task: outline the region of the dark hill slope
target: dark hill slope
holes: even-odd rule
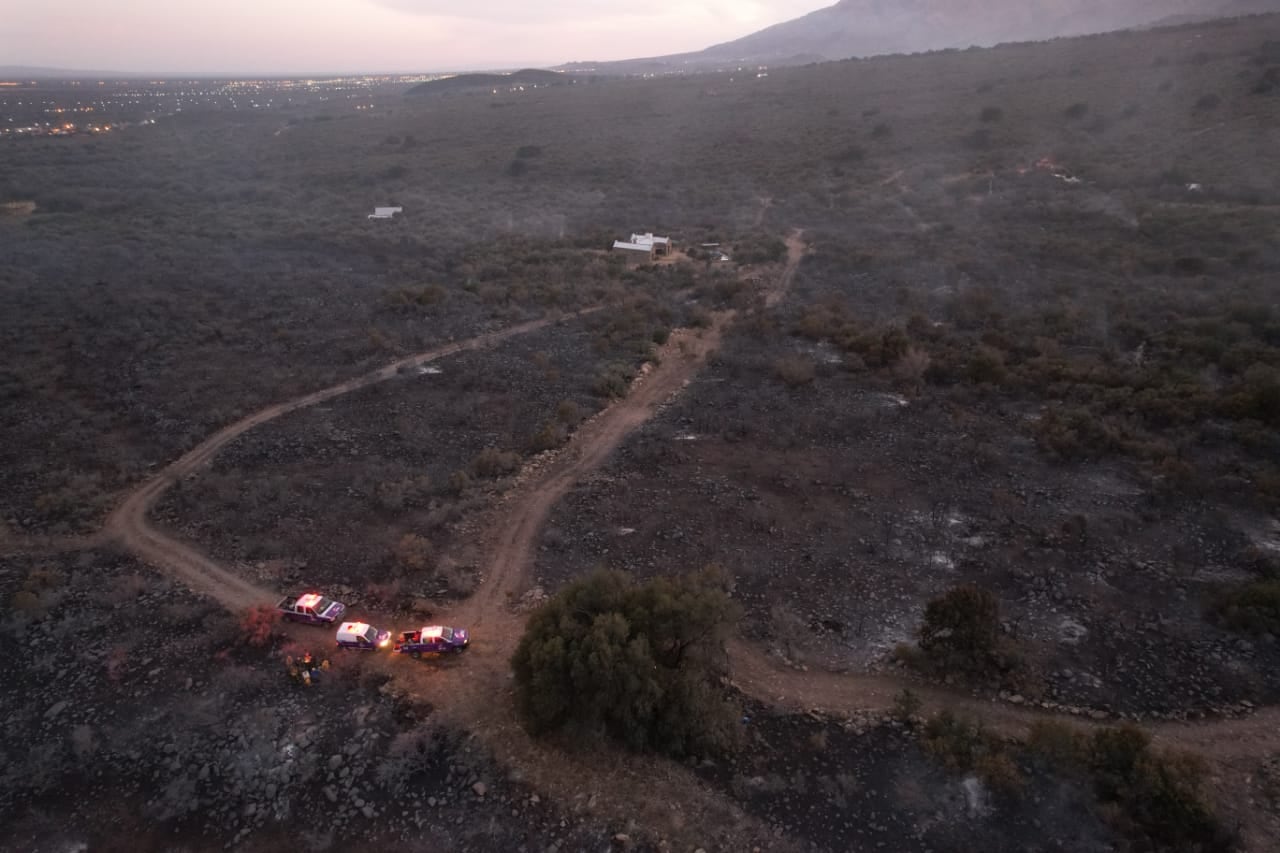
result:
[[[1146,26],[1162,20],[1199,19],[1280,10],[1280,0],[842,0],[834,5],[696,53],[591,65],[592,71],[620,73],[661,70],[701,69],[741,63],[783,65],[866,56],[991,45],[1003,42],[1031,41]]]

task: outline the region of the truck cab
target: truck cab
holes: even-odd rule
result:
[[[345,605],[315,593],[306,593],[296,598],[286,597],[278,603],[277,607],[285,620],[315,624],[331,624],[338,621],[345,611]]]

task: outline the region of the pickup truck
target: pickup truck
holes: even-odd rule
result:
[[[469,646],[469,636],[467,630],[441,626],[428,626],[416,631],[402,632],[394,647],[395,652],[418,658],[425,654],[440,654],[448,652],[461,652]]]
[[[365,650],[375,650],[387,647],[390,643],[391,632],[385,630],[381,631],[366,623],[360,622],[345,622],[339,628],[336,635],[337,647]]]
[[[277,608],[285,620],[317,624],[331,624],[337,622],[346,610],[345,605],[314,593],[307,593],[296,598],[286,597],[278,603]]]

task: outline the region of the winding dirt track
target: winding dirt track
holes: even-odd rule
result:
[[[234,611],[277,600],[275,596],[228,571],[191,547],[153,528],[147,516],[157,499],[171,486],[210,462],[222,448],[249,430],[286,414],[397,377],[401,371],[465,351],[486,348],[509,338],[544,328],[563,318],[550,317],[515,325],[501,330],[403,358],[367,374],[263,409],[225,427],[192,449],[130,493],[106,521],[104,533],[150,564],[173,575],[199,592],[207,594]],[[598,311],[598,307],[583,310],[573,317]]]
[[[558,763],[549,750],[520,733],[509,701],[497,701],[509,693],[509,661],[525,619],[510,608],[528,584],[539,534],[552,508],[578,482],[601,467],[622,441],[683,389],[718,344],[735,313],[717,312],[707,330],[674,333],[663,349],[659,363],[633,386],[631,393],[587,422],[549,463],[526,478],[479,522],[484,577],[477,592],[448,615],[453,622],[478,628],[466,666],[446,667],[430,676],[428,668],[406,669],[394,661],[385,664],[417,692],[432,678],[430,699],[444,715],[485,734],[497,753],[521,768],[531,779],[563,794],[582,790],[583,779],[556,777]],[[488,345],[556,323],[555,319],[536,320],[403,359],[369,374],[262,410],[219,431],[131,493],[109,518],[104,532],[146,561],[235,610],[276,600],[274,594],[239,578],[193,548],[151,527],[147,515],[163,491],[209,462],[218,451],[246,431],[285,414],[391,378],[401,369]],[[728,646],[732,683],[746,694],[775,706],[837,715],[888,708],[905,686],[920,695],[927,710],[948,708],[977,716],[996,730],[1016,736],[1037,720],[1058,719],[1076,725],[1091,725],[1076,718],[984,701],[956,691],[912,684],[895,677],[796,671],[770,659],[760,650],[739,639]],[[1220,799],[1244,796],[1250,779],[1240,781],[1260,757],[1280,752],[1280,709],[1272,708],[1243,719],[1194,724],[1161,724],[1147,727],[1160,743],[1199,752],[1213,762]],[[600,805],[656,821],[671,808],[675,790],[680,792],[688,816],[744,824],[742,814],[663,763],[634,759],[623,768],[605,758],[602,767],[577,767],[592,774],[592,789],[604,800]],[[1250,848],[1265,851],[1273,839],[1264,813],[1250,803],[1232,812],[1245,826]],[[787,291],[805,251],[799,233],[788,238],[789,258],[782,275],[765,293],[766,305],[775,305]]]

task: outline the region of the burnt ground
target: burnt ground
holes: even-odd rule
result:
[[[328,678],[308,689],[289,680],[280,657],[298,648],[283,641],[263,650],[244,646],[234,617],[122,556],[104,552],[88,552],[56,562],[9,558],[0,561],[0,594],[10,606],[0,634],[1,712],[6,722],[0,741],[0,823],[5,829],[0,851],[167,850],[179,838],[184,850],[216,850],[234,842],[242,850],[332,850],[353,842],[388,844],[408,850],[606,849],[612,836],[629,828],[557,809],[494,764],[465,734],[436,726],[430,706],[383,689],[384,678],[366,670],[359,656],[334,656]],[[35,589],[36,604],[14,596]]]
[[[308,689],[289,680],[281,658],[328,634],[304,627],[262,649],[245,646],[236,618],[117,553],[98,551],[53,560],[9,557],[0,562],[0,595],[11,608],[0,635],[3,716],[0,851],[161,851],[180,841],[183,850],[332,850],[355,844],[391,845],[402,850],[654,850],[652,827],[591,814],[589,803],[548,803],[512,772],[497,765],[467,733],[437,724],[430,704],[388,687],[385,668],[365,665],[365,657],[333,653],[325,679]],[[704,781],[773,827],[778,848],[963,851],[977,838],[986,850],[1102,850],[1108,835],[1077,790],[1034,777],[1020,797],[1005,799],[965,776],[945,771],[919,748],[909,732],[887,721],[843,722],[783,715],[749,704],[742,747],[730,757],[702,762],[696,770]]]
[[[755,334],[745,326],[729,336],[719,357],[667,411],[636,433],[598,476],[579,485],[556,509],[544,533],[535,573],[549,591],[603,563],[645,576],[719,563],[732,570],[747,616],[743,632],[802,664],[856,671],[884,667],[897,644],[910,642],[926,601],[953,585],[972,581],[999,595],[1006,632],[1031,665],[1013,689],[1022,699],[1126,712],[1171,712],[1274,699],[1280,691],[1280,652],[1273,639],[1246,640],[1209,625],[1202,616],[1203,601],[1221,581],[1247,578],[1234,561],[1262,521],[1248,507],[1163,497],[1149,477],[1119,461],[1057,465],[1042,456],[1025,430],[1035,411],[1024,404],[985,402],[935,389],[909,400],[890,382],[847,368],[838,352],[783,334]],[[813,383],[793,388],[774,375],[774,360],[788,353],[804,355],[818,365]]]
[[[549,423],[564,436],[608,401],[595,390],[596,380],[613,366],[628,376],[648,352],[653,333],[677,316],[651,306],[633,314],[614,309],[509,340],[494,349],[467,352],[434,362],[400,378],[290,414],[244,435],[218,455],[210,468],[168,492],[155,512],[157,519],[223,560],[286,590],[304,582],[352,600],[373,593],[384,606],[470,593],[479,569],[436,556],[449,548],[453,523],[504,487],[505,476],[482,476],[472,464],[489,447],[514,454],[512,465],[547,448],[534,438]],[[411,549],[400,544],[410,533],[426,542]],[[458,471],[468,483],[458,488]]]
[[[705,761],[698,774],[735,797],[749,813],[770,823],[777,835],[805,840],[814,850],[849,850],[936,851],[1073,851],[1080,852],[1113,850],[1112,834],[1096,811],[1091,792],[1027,766],[1025,788],[1015,793],[993,791],[972,775],[948,771],[922,750],[911,728],[890,719],[836,721],[814,716],[782,715],[751,705],[742,725],[747,747],[726,762]]]

